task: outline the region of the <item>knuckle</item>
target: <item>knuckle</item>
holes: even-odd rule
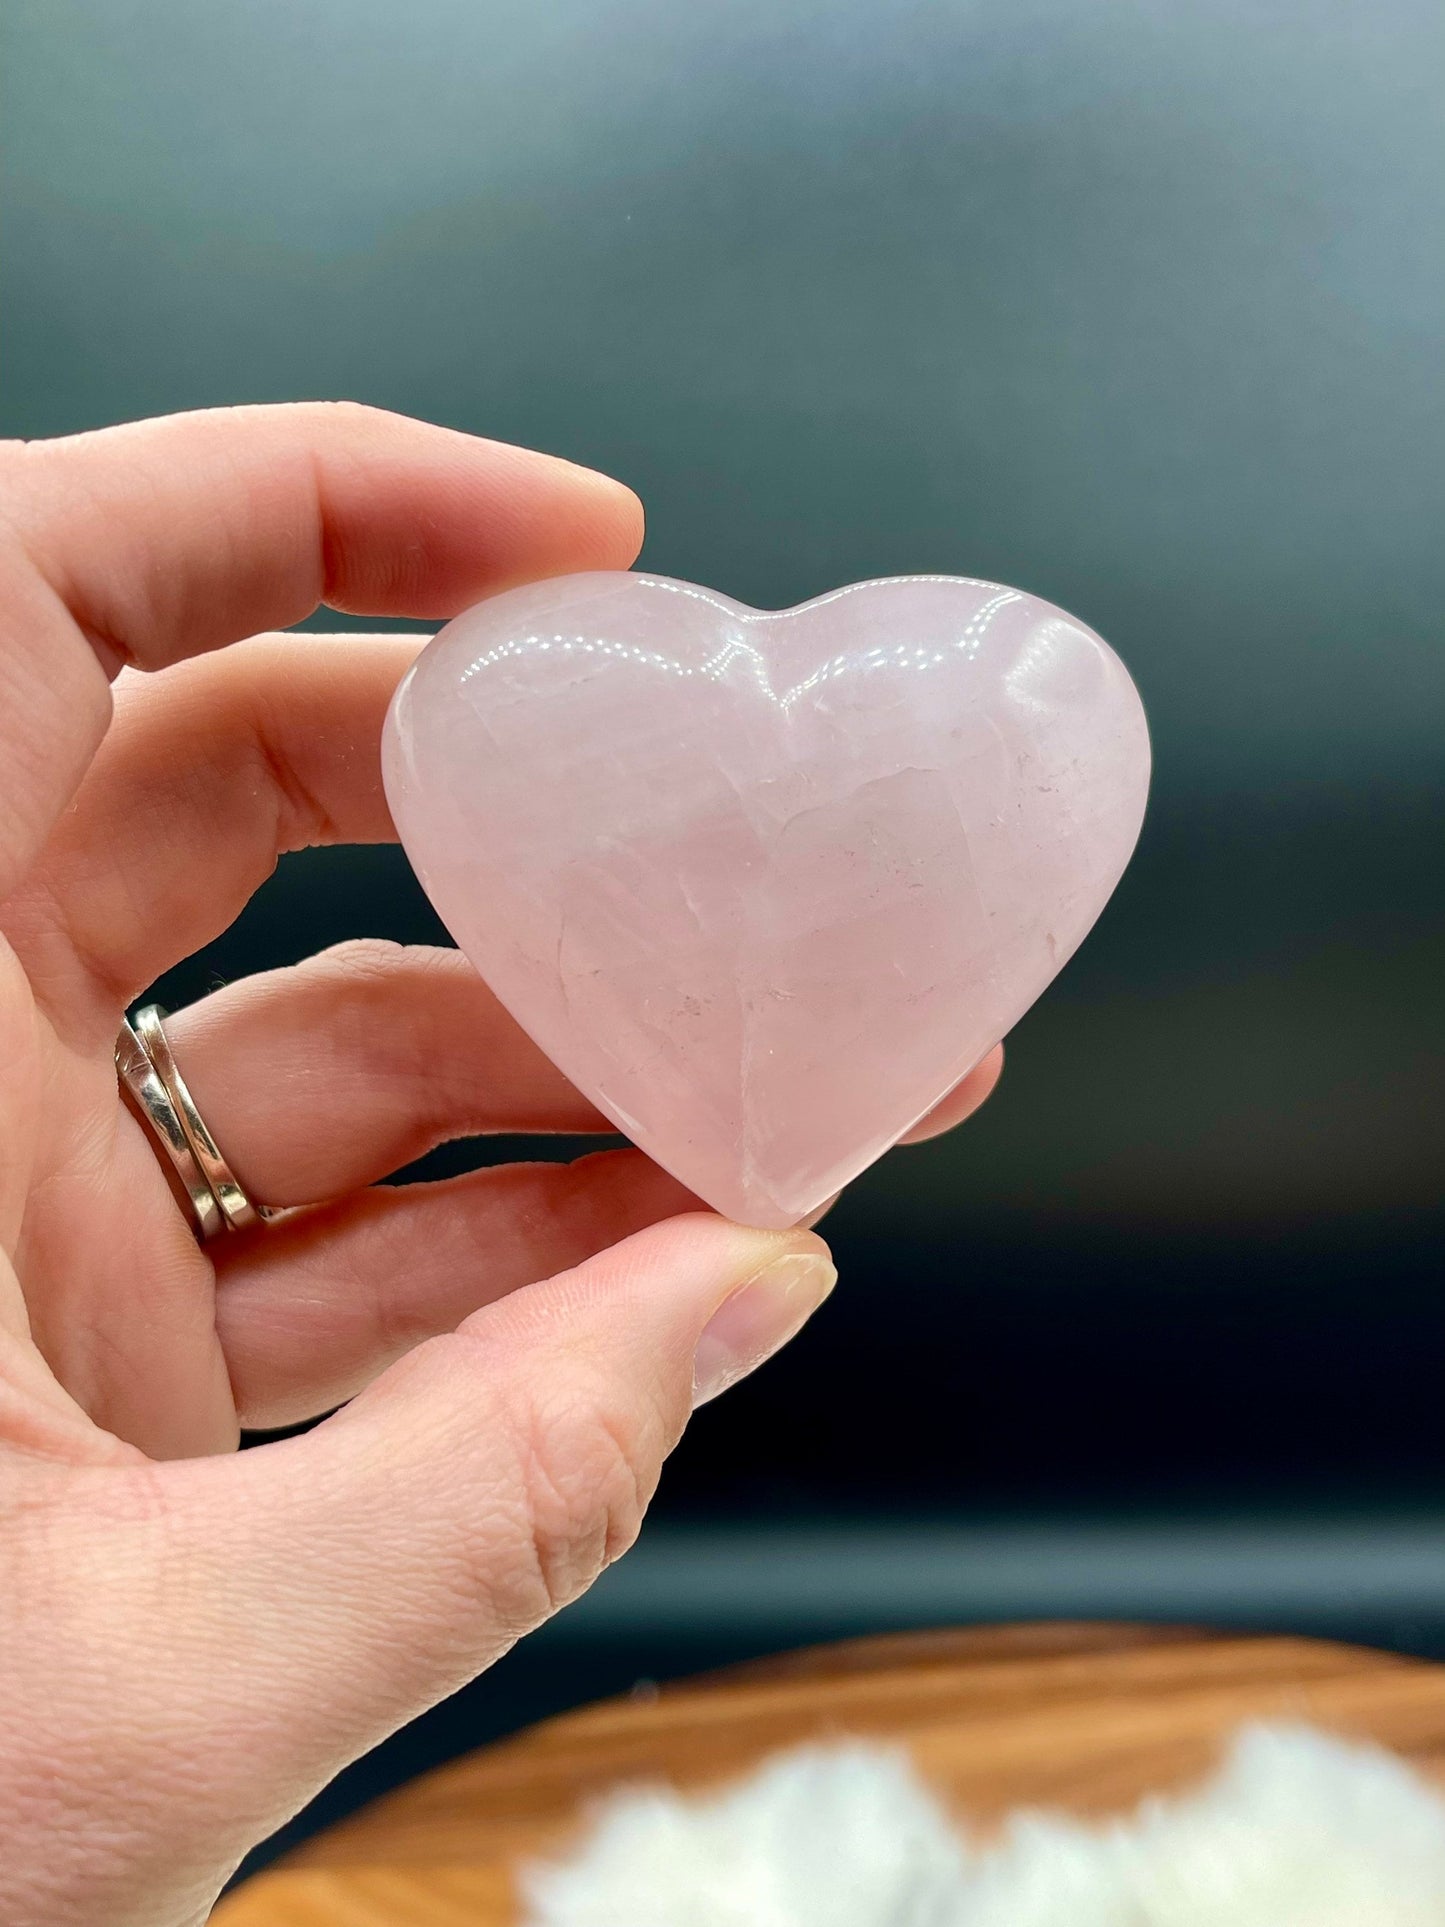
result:
[[[597,1396],[590,1386],[561,1386],[549,1395],[526,1398],[510,1415],[519,1502],[521,1574],[544,1618],[577,1596],[636,1540],[662,1458],[661,1429],[647,1414]]]
[[[338,424],[344,428],[351,426],[366,427],[388,420],[388,412],[372,405],[343,397],[316,401],[303,405],[323,424]]]
[[[396,982],[398,972],[404,967],[408,953],[405,946],[393,940],[373,937],[359,937],[345,940],[324,950],[313,960],[314,964],[345,979],[350,987],[358,990],[388,988]]]

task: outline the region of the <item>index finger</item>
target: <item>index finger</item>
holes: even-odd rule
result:
[[[0,899],[11,891],[73,791],[110,718],[108,680],[125,663],[150,670],[265,629],[294,625],[321,603],[359,614],[443,618],[496,589],[554,573],[628,566],[641,540],[641,506],[623,486],[566,462],[353,404],[296,404],[207,411],[5,449],[0,464],[0,571]]]

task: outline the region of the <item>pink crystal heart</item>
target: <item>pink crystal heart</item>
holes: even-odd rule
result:
[[[498,596],[458,617],[422,653],[394,700],[384,750],[386,790],[402,841],[433,903],[469,959],[534,1040],[627,1136],[723,1214],[755,1226],[790,1226],[833,1195],[923,1115],[1014,1025],[1083,939],[1123,871],[1140,830],[1151,762],[1143,710],[1126,670],[1101,638],[1053,605],[992,583],[933,575],[863,582],[783,612],[758,611],[696,586],[640,574],[599,573],[549,580]]]

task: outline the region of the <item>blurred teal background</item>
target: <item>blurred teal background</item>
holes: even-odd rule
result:
[[[1445,15],[1434,0],[438,0],[108,0],[11,0],[0,24],[4,160],[0,396],[6,433],[45,436],[148,413],[249,399],[349,396],[564,453],[622,475],[649,505],[648,566],[773,606],[864,576],[920,569],[989,575],[1058,600],[1110,638],[1141,684],[1155,737],[1157,786],[1140,854],[1093,938],[1012,1040],[1004,1086],[957,1137],[886,1160],[831,1220],[844,1288],[802,1346],[700,1419],[670,1471],[650,1537],[588,1603],[344,1781],[321,1811],[546,1707],[659,1672],[838,1631],[1009,1614],[1109,1611],[1327,1629],[1445,1653],[1442,734],[1445,730],[1445,141],[1439,109]],[[398,854],[383,850],[292,859],[229,935],[164,987],[170,1000],[356,932],[431,938],[436,928]]]

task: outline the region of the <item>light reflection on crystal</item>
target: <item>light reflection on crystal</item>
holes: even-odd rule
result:
[[[896,583],[967,581],[967,586],[995,589],[948,648],[932,650],[900,643],[890,647],[875,647],[855,656],[837,656],[779,694],[774,690],[765,653],[738,634],[731,634],[712,657],[695,664],[602,636],[531,634],[509,640],[479,653],[460,674],[466,682],[503,662],[531,654],[591,655],[610,658],[672,675],[723,680],[736,663],[767,701],[786,712],[818,684],[853,670],[865,670],[890,665],[921,670],[942,667],[948,659],[949,650],[975,656],[998,611],[1020,600],[1019,592],[970,579],[938,577],[891,578]],[[656,578],[638,578],[671,593],[685,594],[719,609],[727,609],[719,599],[683,585]],[[793,612],[752,611],[747,614],[754,621],[777,622]],[[804,607],[817,608],[867,584],[856,584]]]

